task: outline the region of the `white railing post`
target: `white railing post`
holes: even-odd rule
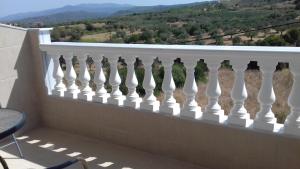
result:
[[[247,68],[249,61],[245,59],[234,59],[230,61],[232,65],[233,69],[235,73],[235,79],[233,88],[231,92],[231,97],[234,102],[234,105],[228,117],[228,124],[236,125],[244,127],[248,127],[251,124],[250,115],[247,111],[244,106],[244,103],[248,95],[247,90],[245,86],[244,73]]]
[[[95,82],[97,89],[96,87],[95,95],[93,97],[93,101],[101,103],[107,103],[107,99],[109,96],[106,89],[105,88],[105,82],[106,80],[104,72],[102,67],[102,63],[103,56],[92,56],[96,68],[94,78],[94,84]]]
[[[140,105],[141,109],[148,110],[153,112],[157,112],[159,109],[159,105],[161,104],[157,100],[153,93],[154,92],[155,84],[156,86],[152,72],[153,57],[149,56],[142,58],[141,59],[144,65],[145,73],[143,83],[143,88],[144,88],[146,93]]]
[[[127,66],[126,86],[128,89],[128,93],[126,97],[126,100],[124,101],[124,105],[128,107],[133,107],[131,108],[139,109],[140,108],[140,104],[142,100],[139,96],[136,91],[136,88],[138,84],[138,81],[135,73],[134,64],[136,60],[136,57],[135,57],[127,56],[129,57],[125,57],[125,59]]]
[[[90,75],[87,66],[86,60],[88,55],[86,54],[79,54],[79,56],[77,56],[79,61],[80,67],[79,79],[81,83],[80,92],[78,95],[78,98],[82,100],[88,101],[92,101],[92,97],[94,94],[90,86],[89,87]]]
[[[59,58],[60,60],[60,55],[58,54],[50,54],[50,56],[53,60],[54,65],[53,74],[53,78],[55,79],[55,83],[54,88],[52,91],[52,94],[58,96],[63,97],[65,92],[66,88],[63,82],[64,73],[63,72],[61,68]]]
[[[221,94],[221,89],[219,84],[218,75],[218,70],[220,66],[220,60],[214,59],[212,59],[214,58],[206,60],[206,61],[209,71],[209,81],[207,86],[208,86],[206,90],[206,94],[208,98],[208,104],[205,109],[202,119],[210,121],[219,123],[223,123],[226,120],[224,114],[224,110],[221,109],[221,107],[218,102],[218,99]]]
[[[69,98],[77,99],[78,97],[78,93],[80,92],[78,88],[78,87],[75,82],[76,82],[76,78],[77,76],[75,70],[74,70],[72,61],[73,57],[73,53],[70,52],[63,55],[64,58],[66,62],[66,74],[67,86],[67,90],[65,92],[65,96]]]
[[[52,75],[54,70],[54,65],[53,60],[52,58],[47,56],[46,52],[42,52],[43,62],[44,79],[46,87],[47,87],[48,93],[50,95],[52,94],[52,90],[54,89],[55,84],[55,80]],[[40,28],[38,29],[39,33],[39,44],[51,44],[51,32],[52,28]]]
[[[110,64],[110,70],[109,83],[112,87],[112,90],[109,98],[108,99],[108,103],[120,106],[123,106],[125,98],[124,97],[119,89],[119,85],[121,84],[121,79],[118,72],[118,62],[119,58],[118,56],[114,56],[112,57],[108,57],[108,60]]]
[[[201,118],[202,115],[201,108],[196,101],[195,98],[198,91],[198,87],[196,82],[194,73],[195,71],[195,67],[197,64],[197,60],[195,59],[186,59],[182,58],[183,62],[186,69],[186,78],[183,90],[184,93],[186,98],[185,102],[181,111],[181,115],[186,117],[198,119]]]
[[[260,105],[260,110],[256,115],[253,126],[254,128],[259,129],[270,131],[274,131],[274,130],[276,126],[276,121],[277,121],[273,112],[272,111],[272,105],[275,101],[275,95],[272,82],[273,82],[273,74],[275,70],[276,66],[278,62],[274,58],[273,60],[269,59],[261,59],[260,63],[258,60],[258,63],[262,72],[262,85],[259,92],[258,98]]]
[[[289,96],[288,103],[291,108],[291,112],[290,113],[286,119],[284,125],[284,133],[291,135],[293,135],[300,136],[300,66],[300,62],[296,60],[293,60],[293,61],[289,63],[290,67],[290,69],[294,77],[294,80],[292,89]]]
[[[173,96],[173,92],[174,92],[176,88],[173,78],[172,72],[172,68],[174,60],[173,58],[164,58],[162,59],[161,59],[163,67],[164,67],[164,76],[162,85],[162,89],[164,93],[164,98],[160,107],[160,112],[167,113],[169,113],[173,115],[179,115],[180,113],[180,105],[178,104]]]

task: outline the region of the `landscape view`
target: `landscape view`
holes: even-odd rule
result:
[[[25,27],[53,27],[52,35],[52,41],[58,41],[100,43],[125,43],[148,44],[166,44],[199,45],[278,46],[300,46],[300,0],[222,0],[218,1],[204,1],[191,3],[172,5],[142,6],[136,6],[128,4],[89,4],[71,5],[49,10],[11,15],[0,18],[0,22]],[[279,122],[283,123],[290,110],[287,103],[287,99],[293,83],[291,74],[286,63],[279,63],[273,78],[273,82],[276,100],[272,108]],[[245,77],[248,96],[245,106],[253,118],[259,110],[257,95],[261,85],[261,73],[258,66],[255,62],[250,62]],[[219,77],[222,94],[219,103],[228,115],[233,104],[230,94],[234,80],[234,74],[229,61],[224,61],[219,72]],[[205,94],[208,79],[207,74],[208,70],[204,61],[200,59],[195,70],[196,80],[198,84],[198,102],[202,108],[208,103]],[[185,80],[185,68],[178,58],[173,65],[173,75],[176,86],[175,98],[182,105],[185,98],[182,90]],[[164,71],[160,61],[156,60],[153,65],[153,73],[156,84],[155,95],[162,101],[163,95],[161,87]],[[142,84],[144,73],[143,63],[137,59],[136,65],[136,73],[139,83],[137,90],[141,96],[145,94]],[[121,90],[126,95],[125,77],[127,73],[126,64],[120,57],[119,64],[119,73],[122,79]],[[90,57],[87,61],[92,79],[96,70],[93,61]],[[107,78],[109,74],[109,63],[104,59],[103,64]],[[78,74],[79,72],[79,62],[74,58],[73,63]],[[60,61],[63,69],[65,69],[65,64],[63,56]],[[95,89],[95,83],[89,84]],[[105,87],[110,88],[108,82]]]

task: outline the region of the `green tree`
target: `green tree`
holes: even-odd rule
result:
[[[300,40],[300,30],[298,29],[294,29],[296,28],[288,30],[286,34],[283,37],[285,41],[295,46],[299,46]]]
[[[253,37],[257,36],[257,32],[255,31],[249,31],[244,34],[251,39],[249,40],[252,41],[253,41]]]
[[[272,35],[268,37],[261,41],[261,40],[256,42],[256,45],[263,46],[286,46],[286,43],[284,39],[280,36],[274,35]]]
[[[71,39],[69,40],[73,41],[77,41],[80,40],[80,39],[83,34],[83,30],[82,29],[78,27],[73,27],[75,28],[71,28],[71,32],[70,33]]]
[[[140,41],[141,40],[148,42],[152,41],[153,35],[154,34],[153,31],[148,30],[144,30],[146,31],[143,31],[140,37]]]
[[[134,34],[132,35],[131,35],[125,39],[125,42],[128,43],[133,43],[139,41],[140,36],[138,34]]]
[[[218,37],[214,40],[216,40],[216,45],[224,45],[224,42],[223,37]]]
[[[86,23],[86,30],[91,31],[93,31],[95,28],[92,23]]]
[[[238,36],[234,36],[236,37],[232,38],[232,41],[233,45],[240,45],[241,43],[241,38]]]

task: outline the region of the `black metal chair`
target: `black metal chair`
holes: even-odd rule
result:
[[[0,147],[0,149],[2,149],[12,144],[16,144],[17,148],[21,158],[23,158],[23,154],[14,134],[16,132],[23,127],[25,123],[26,115],[25,113],[21,113],[22,115],[22,117],[18,123],[10,128],[0,133],[0,140],[1,140],[9,136],[12,136],[13,140],[13,141],[7,144]]]

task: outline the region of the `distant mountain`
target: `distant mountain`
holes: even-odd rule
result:
[[[197,2],[185,4],[167,5],[148,6],[136,6],[126,10],[121,10],[113,14],[116,16],[125,15],[136,13],[154,12],[159,12],[170,9],[183,7],[187,7],[200,5],[207,2],[208,1],[203,1],[201,2]]]
[[[88,14],[88,17],[93,16],[108,16],[118,11],[122,10],[126,10],[131,8],[135,6],[124,4],[104,3],[105,4],[85,4],[73,5],[69,5],[59,8],[46,10],[42,11],[34,12],[20,13],[11,15],[1,18],[0,17],[0,21],[8,22],[13,21],[18,21],[23,19],[32,18],[29,20],[34,20],[38,21],[38,17],[42,17],[43,18],[47,16],[48,16],[48,18],[52,16],[55,17],[59,14],[66,14],[71,17],[71,14],[80,15],[74,13],[79,13],[84,12],[84,14]]]
[[[36,12],[21,13],[7,16],[0,19],[1,22],[16,22],[25,26],[30,26],[35,23],[47,24],[47,25],[51,24],[55,24],[75,21],[79,21],[89,19],[94,19],[112,16],[118,16],[131,14],[135,13],[154,12],[158,12],[166,10],[173,8],[188,6],[193,6],[198,5],[205,2],[195,2],[195,3],[172,5],[143,6],[136,6],[125,4],[103,3],[105,4],[88,4],[70,5],[59,8],[42,11]]]

